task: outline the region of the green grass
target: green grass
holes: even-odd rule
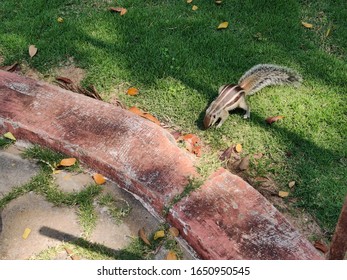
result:
[[[217,7],[213,1],[193,0],[199,8],[196,12],[183,0],[133,0],[117,2],[85,0],[33,0],[21,1],[7,0],[0,2],[0,52],[5,64],[21,61],[45,74],[50,74],[56,68],[73,60],[76,66],[83,68],[88,72],[83,84],[94,84],[108,101],[116,93],[128,105],[137,106],[150,112],[163,121],[179,126],[183,131],[198,134],[210,148],[204,156],[203,164],[199,167],[202,172],[211,172],[211,166],[218,166],[217,159],[218,153],[232,144],[241,143],[245,154],[263,153],[264,157],[252,169],[253,176],[268,175],[274,177],[280,189],[285,189],[289,181],[296,181],[295,191],[290,194],[298,199],[298,205],[315,215],[322,227],[331,233],[334,229],[347,189],[346,159],[347,155],[347,108],[346,104],[347,74],[346,54],[347,36],[347,13],[345,0],[290,1],[242,1],[230,0]],[[240,112],[232,113],[221,129],[202,130],[202,120],[206,107],[214,98],[220,85],[236,81],[244,72],[257,63],[274,63],[291,67],[299,71],[304,76],[304,85],[298,89],[286,87],[269,88],[249,98],[252,111],[250,121],[244,121]],[[140,88],[140,94],[134,98],[119,93],[123,84]],[[129,11],[123,16],[108,11],[109,5],[126,7]],[[286,116],[283,120],[270,126],[265,124],[264,119],[276,115]],[[35,44],[39,52],[31,60],[28,56],[29,44]],[[221,21],[229,21],[229,27],[225,30],[215,30]],[[314,29],[303,28],[301,21],[313,23]],[[57,23],[57,17],[63,17],[64,23]],[[293,155],[289,158],[285,155],[288,150]]]

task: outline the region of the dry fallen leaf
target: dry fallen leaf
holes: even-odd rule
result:
[[[309,29],[313,28],[313,24],[311,24],[303,21],[301,22],[303,26]]]
[[[146,234],[145,233],[145,229],[143,228],[141,228],[138,233],[139,236],[144,243],[150,246],[151,244],[147,238]]]
[[[65,158],[67,159],[62,159],[59,164],[59,166],[63,166],[68,167],[74,165],[76,162],[76,158]]]
[[[120,13],[121,17],[122,16],[126,13],[127,13],[127,9],[122,7],[110,7],[109,10],[113,12],[117,12]]]
[[[36,55],[36,54],[38,50],[35,46],[36,45],[30,45],[29,48],[29,54],[31,58]]]
[[[170,227],[169,231],[172,236],[175,237],[179,236],[179,230],[178,229],[174,227]]]
[[[134,87],[130,87],[127,91],[127,94],[133,96],[138,94],[139,92],[139,90],[138,89]]]
[[[177,256],[175,252],[173,251],[169,251],[166,257],[166,260],[177,260]]]
[[[152,115],[148,113],[144,113],[142,116],[147,119],[151,121],[160,126],[161,125],[159,120],[155,117]]]
[[[225,22],[220,23],[218,27],[216,28],[219,29],[224,29],[228,27],[229,23],[225,21]]]
[[[12,65],[6,66],[1,66],[0,69],[5,71],[12,72],[16,71],[19,66],[18,62],[13,63]]]
[[[271,124],[275,122],[284,118],[284,116],[272,116],[274,117],[270,117],[266,119],[266,122],[269,124]]]
[[[8,132],[4,134],[3,137],[4,137],[11,140],[16,141],[16,139],[12,133],[10,132]]]
[[[134,106],[130,108],[129,107],[129,111],[140,116],[143,116],[144,114],[144,112],[140,109]]]
[[[229,159],[234,151],[234,147],[232,146],[228,147],[220,156],[219,159],[223,161]]]
[[[55,78],[57,81],[61,81],[67,84],[73,84],[73,81],[71,79],[64,77],[59,76]]]
[[[27,239],[30,233],[31,233],[31,229],[29,228],[25,228],[25,229],[22,236],[23,239]]]
[[[93,176],[93,178],[95,182],[97,185],[101,185],[105,183],[106,181],[105,177],[102,174],[96,173]]]
[[[57,20],[58,23],[61,23],[65,20],[61,17],[58,17]]]
[[[249,157],[250,159],[249,155],[245,157],[244,157],[239,164],[238,167],[241,171],[247,170],[249,167]]]
[[[218,5],[222,4],[222,1],[220,0],[215,0],[215,3]]]
[[[186,1],[188,4],[193,2],[193,0],[188,0]]]
[[[314,247],[319,250],[323,252],[324,254],[328,252],[329,250],[328,246],[323,243],[324,242],[319,241],[315,241],[314,243]]]
[[[194,154],[199,157],[201,156],[201,152],[200,139],[194,134],[187,134],[181,137],[181,138],[185,143],[186,149],[190,152]]]
[[[160,230],[156,232],[155,233],[153,239],[156,240],[156,239],[161,238],[165,236],[165,234],[164,230]]]
[[[278,194],[278,196],[283,198],[288,197],[289,193],[290,192],[283,191],[279,191]]]
[[[289,182],[288,186],[290,187],[288,188],[293,188],[295,186],[296,182],[295,181],[291,181],[292,182]]]
[[[198,6],[194,5],[192,7],[193,12],[194,10],[195,12],[198,8]]]

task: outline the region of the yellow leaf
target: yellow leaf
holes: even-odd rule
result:
[[[133,96],[138,94],[139,92],[139,90],[137,88],[133,87],[132,87],[127,90],[127,94]]]
[[[229,23],[227,22],[222,22],[222,24],[221,22],[217,28],[218,29],[224,29],[228,27]]]
[[[160,231],[155,232],[155,234],[153,238],[155,240],[159,238],[161,238],[165,236],[165,234],[164,230],[160,230]]]
[[[62,159],[59,165],[62,166],[68,167],[74,165],[76,162],[76,158],[65,158],[67,159]]]
[[[100,185],[105,183],[106,181],[105,177],[102,175],[98,173],[97,173],[93,175],[93,178],[96,184]]]
[[[143,242],[150,246],[151,244],[147,238],[146,234],[145,233],[145,229],[143,228],[141,228],[138,233],[139,237],[141,238]]]
[[[3,136],[8,139],[15,141],[16,141],[16,139],[12,133],[10,132],[8,132],[3,135]]]
[[[57,20],[58,23],[61,23],[65,20],[61,17],[58,17]]]
[[[25,229],[22,236],[23,239],[27,239],[30,233],[31,233],[31,229],[29,228],[25,228]]]
[[[29,48],[29,54],[31,58],[36,55],[36,54],[38,50],[35,46],[36,45],[30,45]]]
[[[280,191],[279,191],[278,195],[283,198],[288,197],[289,193],[290,192]]]
[[[301,21],[303,22],[301,22],[303,26],[310,29],[313,28],[313,24],[312,24],[305,22]]]
[[[166,260],[177,260],[177,256],[175,252],[171,251],[169,251],[166,257]]]
[[[288,188],[293,188],[295,186],[296,182],[295,181],[291,181],[292,182],[289,182],[288,186],[290,187]]]
[[[188,0],[186,1],[188,4],[193,2],[193,0]]]
[[[235,151],[238,153],[241,153],[242,151],[242,145],[241,144],[237,144],[235,147]]]
[[[57,174],[61,173],[61,170],[55,170],[53,167],[54,171],[53,169],[53,174]]]
[[[198,6],[194,5],[192,7],[193,12],[194,10],[195,12],[198,8]]]

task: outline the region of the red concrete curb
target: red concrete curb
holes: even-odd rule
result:
[[[256,190],[239,177],[222,168],[214,173],[199,189],[177,203],[171,210],[168,219],[173,225],[180,229],[184,237],[199,254],[203,259],[260,259],[264,260],[309,259],[322,259],[322,257],[314,247],[296,230],[290,224],[279,211]]]
[[[175,196],[183,191],[190,177],[197,175],[192,157],[177,146],[172,136],[162,128],[132,113],[109,104],[80,95],[43,82],[37,81],[0,70],[0,133],[10,131],[19,139],[23,139],[49,147],[75,157],[87,165],[110,178],[121,186],[142,199],[144,203],[151,207],[161,216],[163,209]],[[181,230],[183,236],[202,258],[207,259],[320,259],[321,257],[309,242],[300,235],[266,199],[240,178],[224,170],[219,170],[197,191],[190,194],[171,209],[168,220]]]

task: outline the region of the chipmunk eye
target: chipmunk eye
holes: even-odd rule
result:
[[[217,118],[216,117],[215,113],[214,115],[212,115],[213,118]]]

